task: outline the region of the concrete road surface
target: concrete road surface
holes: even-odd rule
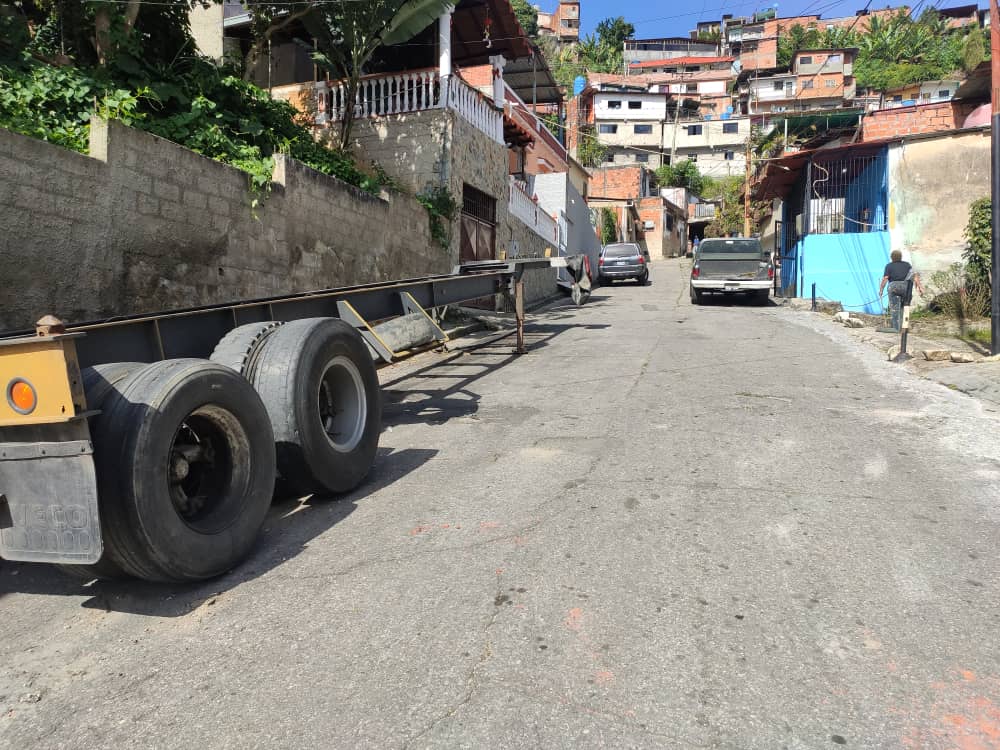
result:
[[[1000,423],[976,401],[908,375],[806,313],[725,302],[691,307],[683,261],[654,263],[651,286],[601,288],[581,310],[566,306],[532,319],[529,355],[514,357],[510,338],[469,352],[427,355],[382,373],[387,407],[380,456],[368,484],[348,497],[276,504],[253,559],[223,578],[194,588],[131,583],[79,585],[44,566],[4,563],[0,569],[0,745],[7,748],[825,748],[1000,748]]]

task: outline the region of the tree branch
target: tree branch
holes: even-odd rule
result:
[[[286,16],[280,22],[272,22],[265,31],[253,43],[244,60],[244,80],[249,81],[253,75],[253,70],[264,46],[269,42],[272,35],[313,12],[314,8],[311,6],[307,6]]]
[[[128,0],[125,12],[124,26],[126,34],[131,32],[137,19],[139,13],[142,0]]]

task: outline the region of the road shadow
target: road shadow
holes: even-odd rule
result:
[[[382,384],[383,394],[383,427],[391,427],[410,424],[442,425],[452,419],[473,417],[479,411],[480,397],[472,387],[480,380],[501,370],[520,358],[548,346],[554,338],[571,330],[609,328],[608,324],[528,323],[525,332],[526,355],[519,355],[514,350],[515,334],[514,330],[501,332],[485,340],[457,350],[442,359]]]
[[[349,494],[330,496],[313,495],[299,498],[277,498],[267,514],[261,534],[251,555],[234,569],[212,580],[193,584],[162,584],[130,579],[115,581],[83,581],[65,574],[52,565],[3,561],[0,579],[0,597],[12,593],[74,596],[87,595],[87,599],[80,604],[84,608],[157,617],[182,617],[207,604],[225,592],[271,571],[299,554],[316,538],[349,516],[365,498],[403,479],[435,456],[438,450],[413,448],[401,449],[379,448],[368,480]]]

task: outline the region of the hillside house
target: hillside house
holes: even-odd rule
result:
[[[420,194],[442,189],[458,201],[460,210],[450,230],[452,261],[535,255],[562,249],[557,219],[544,212],[510,172],[517,171],[521,150],[566,152],[526,109],[525,100],[560,108],[562,97],[537,49],[533,48],[520,26],[508,0],[459,0],[454,7],[408,43],[378,50],[369,65],[355,100],[347,103],[344,85],[311,63],[306,29],[292,25],[273,37],[269,52],[259,64],[256,79],[277,97],[288,100],[312,117],[319,137],[334,136],[348,107],[354,107],[353,149],[362,163],[376,163],[405,188]],[[199,45],[213,43],[215,32],[223,35],[230,49],[244,44],[250,18],[238,3],[228,3],[218,9],[218,25],[198,22]],[[568,169],[564,159],[543,155],[533,162],[554,169]],[[514,70],[509,83],[503,74],[508,65]]]
[[[853,70],[857,49],[817,49],[796,51],[790,70],[744,71],[739,82],[740,108],[746,115],[835,109],[853,106],[857,93]]]
[[[877,286],[891,250],[899,250],[925,277],[959,260],[966,243],[962,233],[968,218],[968,204],[990,192],[990,138],[987,126],[954,131],[902,136],[794,153],[767,163],[754,189],[755,199],[782,200],[776,231],[783,290],[787,296],[809,296],[814,283],[819,297],[840,301],[846,309],[876,314],[883,312]]]
[[[572,0],[560,0],[554,12],[538,11],[537,17],[538,33],[542,36],[554,36],[562,43],[572,43],[578,41],[580,24],[580,2]]]

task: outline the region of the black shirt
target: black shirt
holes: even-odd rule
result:
[[[905,281],[912,268],[910,264],[904,261],[893,261],[886,265],[883,276],[888,277],[888,282],[901,281]]]

